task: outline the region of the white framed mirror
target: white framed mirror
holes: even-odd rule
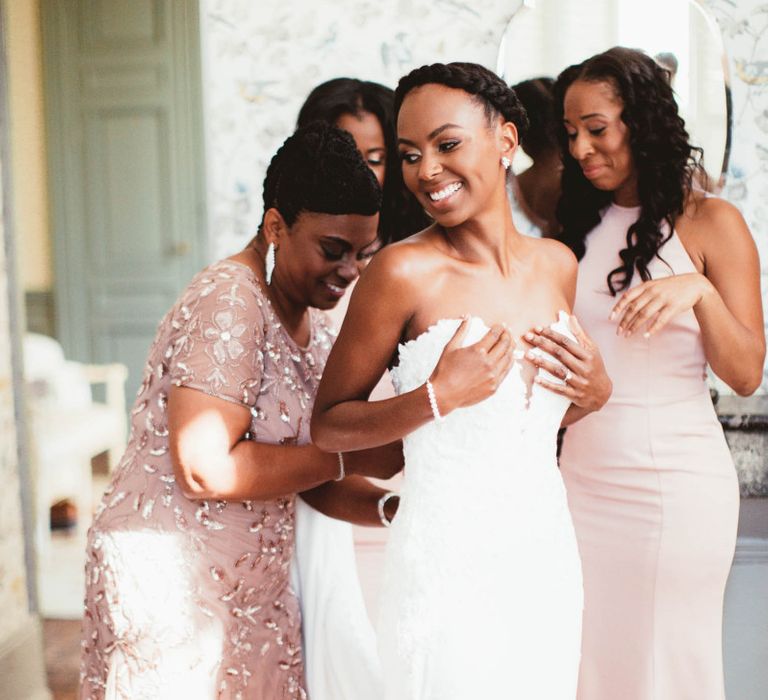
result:
[[[728,65],[719,27],[709,11],[696,0],[585,0],[575,3],[570,0],[520,0],[503,34],[499,49],[496,72],[510,85],[532,78],[557,76],[563,69],[616,45],[640,49],[668,67],[670,61],[677,64],[672,83],[692,143],[704,149],[704,164],[709,180],[708,188],[717,193],[723,189],[728,163],[732,124]],[[523,170],[526,163],[517,163],[515,170]]]

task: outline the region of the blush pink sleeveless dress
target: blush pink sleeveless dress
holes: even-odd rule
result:
[[[739,494],[734,466],[707,390],[701,330],[692,310],[682,314],[649,340],[639,332],[628,338],[616,336],[617,323],[608,319],[616,298],[608,293],[606,275],[620,264],[619,251],[625,247],[627,229],[638,217],[639,209],[610,206],[597,227],[587,237],[587,251],[580,264],[575,314],[601,351],[615,388],[607,406],[567,429],[560,463],[576,530],[583,567],[585,602],[579,700],[723,700],[724,692],[721,633],[724,590],[735,548]],[[696,270],[675,233],[648,267],[654,279]]]

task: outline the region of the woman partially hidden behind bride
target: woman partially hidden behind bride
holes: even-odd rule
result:
[[[405,183],[435,221],[429,228],[378,253],[359,283],[321,383],[312,421],[313,440],[324,451],[354,451],[404,439],[406,474],[398,514],[392,526],[380,604],[379,641],[388,700],[467,700],[471,698],[570,700],[575,699],[581,642],[582,582],[577,544],[556,459],[557,429],[602,406],[612,390],[598,351],[568,312],[574,300],[577,266],[573,253],[557,241],[526,238],[515,229],[505,191],[506,172],[528,119],[513,91],[491,72],[475,64],[454,63],[420,67],[401,80],[396,93],[398,139]],[[525,343],[528,329],[549,325],[550,336],[567,336],[569,350],[580,358],[568,371],[551,357]],[[398,396],[382,401],[366,400],[384,370],[390,365]]]

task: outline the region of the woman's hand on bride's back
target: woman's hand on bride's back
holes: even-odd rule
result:
[[[461,347],[469,326],[469,318],[464,318],[452,338],[446,345],[430,378],[440,414],[446,415],[455,409],[476,404],[494,394],[512,366],[514,359],[513,354],[514,344],[508,330],[502,325],[496,324],[477,343]]]

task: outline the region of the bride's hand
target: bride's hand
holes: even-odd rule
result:
[[[430,378],[441,415],[446,415],[457,408],[476,404],[492,395],[506,376],[513,362],[513,342],[508,330],[502,325],[494,325],[480,341],[466,347],[461,346],[469,325],[469,319],[465,318],[459,326],[454,335],[446,345]]]
[[[576,342],[548,327],[535,329],[524,336],[525,340],[558,360],[554,361],[530,352],[526,353],[526,359],[536,366],[561,379],[563,383],[556,383],[537,376],[535,381],[545,387],[570,399],[572,403],[587,412],[599,410],[610,398],[612,391],[612,383],[606,371],[600,352],[593,340],[584,332],[575,316],[571,315],[569,324],[578,342]]]

